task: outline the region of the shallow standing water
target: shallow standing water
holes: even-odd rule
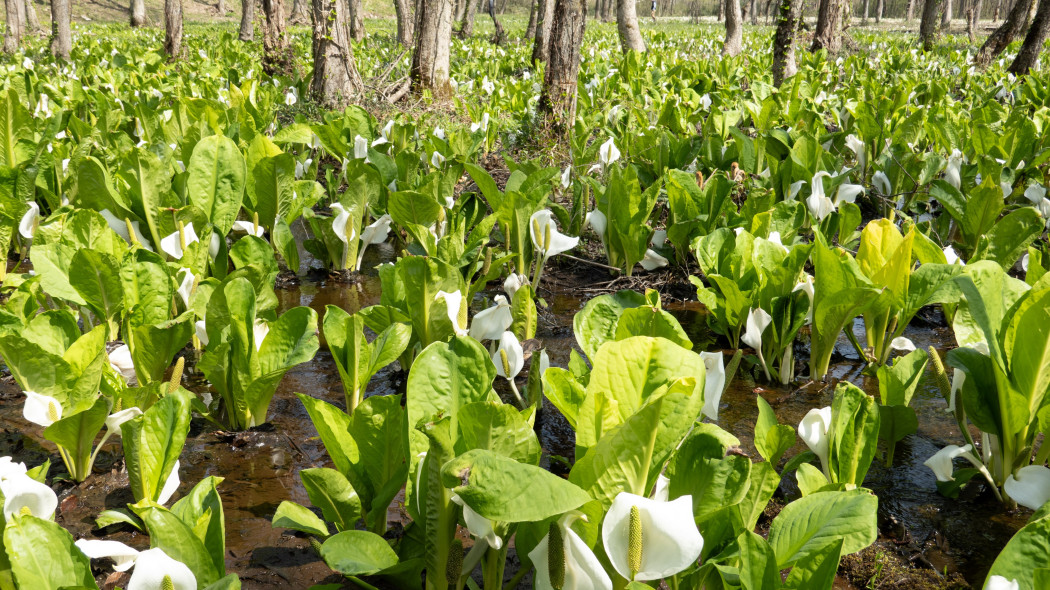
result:
[[[246,433],[226,433],[196,419],[181,460],[181,494],[206,475],[220,476],[227,531],[227,568],[241,575],[244,588],[297,587],[341,582],[310,548],[306,539],[270,526],[271,517],[282,500],[310,504],[297,475],[301,469],[331,464],[295,392],[304,392],[342,407],[343,393],[337,371],[322,339],[322,348],[313,360],[288,372],[273,400],[267,425]],[[933,474],[922,462],[945,444],[959,443],[958,428],[928,374],[911,403],[919,415],[919,432],[898,443],[894,467],[886,468],[877,456],[865,484],[879,496],[880,539],[873,549],[876,561],[892,554],[901,562],[936,579],[946,574],[979,587],[995,555],[1028,516],[1027,512],[1006,513],[986,490],[972,484],[957,501],[938,495]],[[830,405],[835,382],[846,379],[877,396],[877,381],[864,375],[857,357],[843,336],[833,359],[829,382],[780,387],[757,384],[744,363],[722,400],[718,424],[741,439],[741,450],[758,460],[751,436],[757,415],[756,396],[760,395],[772,405],[780,422],[795,426],[809,409]],[[77,537],[106,536],[145,549],[147,537],[125,529],[106,535],[94,528],[94,519],[102,509],[122,508],[132,500],[120,458],[103,451],[93,476],[77,487],[65,482],[58,484],[61,504],[56,519]],[[351,283],[333,280],[318,272],[305,276],[298,284],[277,289],[281,311],[299,305],[311,306],[322,316],[327,304],[352,312],[380,301],[379,281],[373,269]],[[542,294],[550,308],[541,314],[537,338],[548,351],[553,365],[564,366],[575,344],[571,318],[593,294],[580,293],[584,272],[573,281],[570,269],[545,284]],[[38,428],[21,418],[23,396],[8,374],[0,383],[0,455],[10,455],[33,466],[51,457],[53,475],[63,471],[61,462]],[[573,457],[573,431],[548,403],[539,417],[540,438],[547,456]],[[706,328],[702,306],[695,302],[668,302],[663,306],[677,317],[699,350],[712,350],[718,346],[716,336]],[[918,320],[905,334],[919,347],[947,348],[953,345],[951,330]],[[389,366],[370,383],[368,395],[404,393],[404,375]],[[208,386],[189,364],[183,383],[193,391],[204,392]],[[369,252],[370,267],[393,258],[393,249],[384,245]],[[785,503],[799,496],[792,477],[787,477],[777,493]],[[109,587],[126,584],[126,578],[105,570],[98,578]],[[473,301],[474,312],[487,305],[483,299],[499,292],[494,289]],[[895,588],[931,588],[901,578]],[[402,520],[396,501],[389,514],[390,521]],[[835,587],[854,588],[843,576]],[[800,440],[789,456],[806,449]]]

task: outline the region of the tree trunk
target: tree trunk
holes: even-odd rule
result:
[[[532,58],[533,64],[540,63],[547,64],[550,52],[550,40],[556,0],[538,0],[538,17],[537,30],[534,39],[534,44]]]
[[[818,9],[818,18],[812,44],[810,50],[815,52],[825,48],[828,52],[837,52],[841,47],[841,20],[842,10],[838,0],[821,0]]]
[[[925,51],[931,50],[934,46],[937,26],[936,22],[936,18],[938,14],[938,6],[941,0],[925,0],[922,13],[919,30],[919,39]]]
[[[240,26],[239,39],[246,42],[254,40],[254,16],[256,0],[242,0],[242,13]]]
[[[351,40],[359,42],[364,39],[365,33],[363,19],[363,5],[362,0],[348,0],[349,10],[349,33]]]
[[[974,57],[974,63],[982,67],[986,66],[1008,46],[1020,32],[1031,4],[1032,0],[1017,0],[1007,15],[1005,21],[990,35]]]
[[[758,26],[758,5],[757,0],[750,0],[750,18],[752,26]]]
[[[71,32],[71,11],[70,0],[51,0],[52,18],[52,35],[50,47],[52,55],[63,60],[69,60],[72,47]],[[180,32],[181,30],[181,14],[180,16]],[[24,20],[22,26],[24,30]]]
[[[906,21],[911,22],[914,18],[914,12],[915,0],[908,0],[907,11]]]
[[[458,35],[462,40],[468,38],[473,35],[473,30],[476,18],[476,14],[479,2],[482,2],[486,0],[467,0],[467,7],[461,23]]]
[[[773,58],[772,69],[774,84],[778,87],[788,78],[794,75],[797,70],[795,59],[794,37],[799,18],[801,0],[782,0],[777,18],[778,22],[773,41]]]
[[[1045,40],[1050,30],[1050,0],[1039,0],[1038,8],[1024,41],[1017,55],[1009,68],[1009,72],[1019,76],[1026,75],[1038,60]]]
[[[397,38],[399,43],[404,47],[410,47],[413,43],[414,22],[413,7],[413,3],[409,0],[394,0],[395,11],[397,18]]]
[[[554,14],[551,29],[549,62],[538,109],[549,116],[555,124],[565,129],[570,128],[575,118],[578,73],[585,27],[586,0],[548,0],[554,4]]]
[[[617,0],[604,0],[602,6],[602,13],[601,18],[602,22],[609,22],[613,17],[613,12],[614,6]]]
[[[144,0],[131,0],[130,5],[130,27],[141,27],[147,25],[147,17],[145,4]]]
[[[495,44],[502,45],[506,39],[506,35],[503,27],[497,17],[495,10],[495,0],[488,0],[488,11],[490,16],[493,21],[495,32],[493,40]]]
[[[36,11],[33,0],[25,0],[22,9],[26,17],[24,22],[25,24],[25,30],[35,33],[41,31],[41,26]]]
[[[880,23],[883,17],[885,6],[885,0],[878,0],[877,3],[876,13],[875,20],[877,24]]]
[[[352,46],[349,38],[347,4],[341,0],[312,0],[312,9],[311,13],[313,26],[312,45],[314,68],[310,89],[316,100],[328,108],[337,109],[343,108],[363,92],[363,82],[357,69]]]
[[[617,0],[617,26],[621,44],[622,50],[625,54],[631,51],[644,52],[646,49],[645,43],[640,34],[637,16],[636,5],[636,0]]]
[[[466,10],[467,4],[465,0],[456,0],[456,7],[455,12],[454,21],[458,22],[462,20]]]
[[[738,56],[742,50],[742,18],[740,0],[724,0],[726,19],[725,27],[726,31],[722,54],[728,56]]]
[[[532,0],[530,3],[530,15],[526,31],[524,37],[527,39],[534,39],[536,34],[537,24],[537,8],[538,0]]]
[[[718,13],[717,20],[720,22],[725,20],[726,16],[726,6],[724,1],[718,3]],[[742,21],[742,16],[741,19]]]
[[[220,17],[225,17],[227,11],[226,4],[225,0],[217,0],[217,12]]]
[[[262,68],[266,74],[272,76],[278,73],[289,73],[292,67],[293,62],[286,31],[286,23],[283,0],[262,0],[261,5],[264,17],[263,28],[263,47]]]
[[[952,11],[953,7],[952,0],[945,0],[944,4],[944,8],[942,12],[942,17],[940,27],[944,30],[950,30],[951,22],[953,16]]]
[[[306,0],[294,0],[292,9],[289,21],[293,24],[303,24],[310,21],[310,16]]]
[[[976,34],[977,25],[982,7],[982,0],[979,0],[973,4],[967,14],[967,31],[970,43],[976,43],[977,39]]]
[[[411,70],[411,76],[414,89],[418,92],[428,90],[437,98],[445,98],[451,95],[449,80],[453,6],[452,0],[418,0],[416,19],[416,37]]]
[[[8,54],[15,53],[21,45],[22,38],[24,34],[24,23],[19,12],[18,7],[22,2],[22,0],[5,0],[6,25],[3,48],[3,52]]]
[[[868,22],[869,10],[869,4],[870,4],[869,0],[863,0],[863,9],[862,26],[866,26]]]

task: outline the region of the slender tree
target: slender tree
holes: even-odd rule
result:
[[[397,21],[397,41],[404,47],[410,47],[413,43],[414,22],[413,7],[411,0],[393,0]]]
[[[16,52],[21,44],[24,33],[24,21],[18,9],[19,5],[23,5],[21,0],[6,0],[5,5],[6,25],[4,38],[3,51],[8,54]]]
[[[951,21],[953,17],[953,4],[952,0],[945,0],[942,12],[941,13],[942,18],[941,21],[941,29],[945,30],[949,30],[951,25]]]
[[[923,8],[919,30],[919,39],[924,49],[928,51],[933,48],[937,31],[937,24],[936,20],[938,13],[938,7],[941,0],[924,0]]]
[[[726,33],[722,51],[723,55],[732,56],[738,56],[742,50],[742,18],[740,0],[724,0],[726,15],[725,23]]]
[[[487,0],[488,4],[488,11],[491,19],[492,19],[495,31],[494,40],[496,44],[502,45],[506,39],[506,35],[503,27],[496,14],[495,7],[495,0]]]
[[[365,34],[363,18],[363,7],[362,0],[349,0],[349,30],[350,38],[355,41],[360,41],[364,39]]]
[[[1016,0],[1013,6],[1007,14],[1003,23],[990,35],[974,57],[974,63],[982,67],[986,66],[1007,47],[1022,30],[1023,24],[1033,0]]]
[[[23,9],[26,16],[25,25],[26,30],[35,33],[41,31],[41,26],[36,11],[33,0],[25,0]]]
[[[312,9],[311,13],[313,24],[312,46],[314,70],[310,88],[317,101],[330,108],[336,109],[341,108],[348,104],[363,92],[363,82],[357,68],[349,33],[347,6],[342,0],[312,0]]]
[[[227,13],[226,0],[217,0],[216,9],[217,14],[221,17],[225,17],[226,13]]]
[[[530,16],[524,37],[527,39],[535,39],[538,15],[538,0],[532,0],[530,3]]]
[[[254,40],[254,16],[256,0],[242,0],[242,13],[240,25],[239,40],[247,42]]]
[[[293,24],[301,24],[310,22],[310,10],[308,0],[294,0],[289,20]]]
[[[774,84],[779,87],[786,79],[794,75],[797,70],[795,58],[795,45],[794,41],[795,31],[800,21],[800,6],[803,0],[781,0],[777,18],[777,27],[774,35],[773,46],[773,56],[772,69]]]
[[[280,72],[287,72],[291,67],[293,62],[286,31],[286,23],[283,0],[262,0],[261,5],[264,14],[263,29],[263,56],[262,61],[263,71],[271,76]]]
[[[551,117],[555,124],[567,128],[571,126],[575,118],[578,73],[585,27],[586,5],[584,0],[551,0],[554,4],[554,14],[551,29],[549,61],[539,105],[541,111]]]
[[[71,11],[70,0],[51,0],[52,20],[52,34],[50,47],[52,54],[56,57],[64,60],[68,60],[72,49],[71,26]]]
[[[141,27],[147,25],[147,17],[146,8],[144,0],[131,0],[130,5],[130,27]]]
[[[644,52],[646,49],[645,43],[641,36],[638,22],[636,6],[636,0],[617,0],[616,4],[617,8],[617,26],[623,52],[626,53],[633,51]]]
[[[478,4],[485,0],[466,0],[466,6],[458,34],[459,37],[465,39],[473,35],[473,31],[478,7]]]
[[[429,91],[436,97],[445,98],[451,95],[451,87],[449,83],[451,36],[452,30],[453,4],[452,0],[418,0],[416,9],[415,44],[412,61],[411,74],[413,88],[418,92]]]
[[[880,23],[883,17],[885,5],[885,0],[878,0],[877,3],[876,14],[875,19],[876,23]]]
[[[555,0],[538,0],[538,20],[536,34],[534,38],[534,42],[532,58],[532,63],[547,63],[549,57],[551,32],[554,16]]]
[[[916,0],[908,0],[906,19],[906,22],[911,22],[914,18],[914,9]]]
[[[818,51],[823,48],[830,52],[837,52],[841,47],[841,24],[842,8],[838,0],[820,0],[818,7],[818,19],[810,51]]]
[[[1009,72],[1021,76],[1026,75],[1039,59],[1039,55],[1050,30],[1050,0],[1039,0],[1038,8],[1027,34],[1017,55],[1009,68]]]

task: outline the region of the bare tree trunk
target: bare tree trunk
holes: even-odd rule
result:
[[[1005,21],[990,35],[974,57],[974,63],[982,67],[986,66],[1008,46],[1021,31],[1021,27],[1030,7],[1032,0],[1017,0],[1007,15]]]
[[[953,17],[952,10],[953,6],[952,4],[952,0],[945,0],[944,7],[942,12],[941,29],[945,30],[949,30],[951,25],[952,15]]]
[[[937,27],[936,20],[940,0],[925,0],[922,13],[919,30],[919,39],[925,51],[929,51],[933,48],[935,41]]]
[[[870,4],[869,0],[863,0],[863,9],[862,26],[866,26],[868,22],[869,10],[869,4]]]
[[[363,19],[363,5],[362,0],[348,0],[349,10],[349,34],[351,39],[358,42],[364,39],[365,33]]]
[[[495,32],[493,42],[498,45],[502,45],[506,39],[506,35],[503,27],[497,17],[495,10],[495,4],[494,0],[488,0],[488,11],[490,16],[493,21]]]
[[[25,15],[25,29],[30,32],[36,33],[42,30],[36,11],[33,0],[25,0],[22,9]]]
[[[262,0],[261,5],[264,14],[263,31],[263,52],[262,63],[263,71],[268,75],[272,76],[277,73],[288,73],[292,67],[293,62],[286,31],[286,23],[283,0]]]
[[[5,0],[6,25],[3,48],[3,52],[9,54],[16,52],[20,46],[24,32],[24,22],[19,13],[18,6],[22,4],[22,0]]]
[[[556,0],[538,0],[538,21],[536,34],[534,38],[534,44],[532,58],[532,63],[547,63],[549,58],[550,50],[550,40]]]
[[[410,47],[413,43],[414,22],[413,3],[409,0],[394,0],[395,11],[397,18],[397,38],[399,43],[404,47]]]
[[[144,0],[131,0],[130,5],[130,27],[141,27],[147,25],[147,20],[146,9]]]
[[[818,9],[818,18],[812,44],[810,50],[815,52],[825,48],[828,52],[837,52],[841,47],[841,19],[842,11],[838,0],[821,0]]]
[[[637,16],[636,5],[636,0],[617,0],[617,26],[621,44],[622,50],[625,54],[631,51],[643,52],[646,51],[645,43],[640,34]]]
[[[246,42],[254,40],[254,16],[256,0],[242,0],[242,13],[240,26],[239,39]]]
[[[477,9],[480,2],[484,2],[486,0],[467,0],[467,4],[466,11],[463,17],[458,34],[460,38],[465,39],[472,36],[475,22]]]
[[[983,0],[977,0],[977,2],[972,5],[967,15],[967,31],[970,43],[976,43],[977,39],[976,35],[977,23],[978,23],[982,7]]]
[[[726,7],[725,2],[718,2],[718,14],[717,18],[719,22],[724,21],[726,17]],[[742,21],[742,16],[741,19]]]
[[[602,13],[601,18],[602,22],[609,22],[613,17],[613,12],[614,6],[617,0],[604,0],[602,6]]]
[[[750,18],[752,26],[758,26],[758,7],[757,0],[750,0]]]
[[[878,0],[877,3],[876,13],[875,20],[877,24],[880,23],[883,17],[885,6],[885,0]]]
[[[217,0],[217,12],[220,17],[225,17],[227,11],[226,4],[225,0]]]
[[[313,27],[312,46],[314,70],[310,88],[317,101],[330,108],[336,109],[344,107],[363,92],[363,82],[357,69],[352,46],[349,38],[347,4],[340,0],[312,0],[312,9],[311,13]]]
[[[545,75],[544,85],[539,104],[540,110],[550,116],[556,125],[566,128],[571,127],[575,118],[578,73],[585,27],[586,0],[550,0],[554,5],[554,14],[551,30],[549,63]]]
[[[465,0],[456,0],[456,4],[455,13],[454,19],[456,22],[461,21],[465,13],[467,4]]]
[[[306,0],[294,0],[292,10],[288,20],[294,24],[303,24],[310,21],[310,15]]]
[[[738,56],[742,50],[742,18],[740,0],[724,0],[726,19],[725,27],[726,31],[722,54],[728,56]]]
[[[911,22],[914,18],[914,14],[915,0],[908,0],[907,12],[906,21]]]
[[[536,32],[538,15],[537,14],[538,10],[537,8],[538,0],[532,0],[530,3],[530,14],[525,36],[526,39],[531,39],[535,38]]]
[[[52,35],[50,47],[52,55],[63,60],[69,60],[72,47],[71,32],[71,13],[70,0],[51,0],[52,16]],[[181,30],[181,16],[180,18],[180,32]]]
[[[795,58],[795,45],[794,41],[795,31],[800,19],[800,7],[802,0],[782,0],[777,18],[778,22],[773,42],[773,58],[772,69],[774,84],[778,87],[788,78],[796,74],[797,68]]]
[[[1004,0],[997,0],[993,12],[992,21],[995,22],[999,20],[1003,8]]]
[[[1024,41],[1017,55],[1009,68],[1009,72],[1019,76],[1026,75],[1039,59],[1039,55],[1050,29],[1050,0],[1039,0],[1038,8]]]
[[[449,80],[453,6],[452,0],[419,0],[417,4],[416,25],[416,38],[411,70],[412,84],[418,93],[428,89],[436,98],[445,98],[451,95]]]

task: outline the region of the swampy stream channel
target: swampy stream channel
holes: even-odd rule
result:
[[[240,575],[244,588],[306,588],[318,584],[341,585],[346,581],[324,564],[304,537],[271,525],[271,518],[283,499],[310,505],[299,479],[300,469],[332,465],[296,393],[306,393],[342,407],[344,397],[337,370],[322,338],[320,351],[311,362],[295,367],[286,375],[274,399],[267,424],[243,433],[225,432],[197,417],[181,459],[179,497],[206,475],[226,478],[220,487],[226,517],[227,569]],[[898,443],[894,465],[888,469],[877,455],[865,483],[879,498],[879,540],[863,552],[843,559],[836,588],[979,588],[995,556],[1030,514],[1026,509],[1007,513],[986,488],[975,481],[955,500],[938,495],[934,473],[922,463],[946,444],[958,444],[961,438],[929,371],[911,403],[918,413],[919,431]],[[571,348],[579,349],[572,332],[572,318],[591,297],[621,289],[651,287],[661,291],[665,308],[677,317],[699,350],[714,350],[726,344],[706,327],[704,312],[682,270],[614,280],[603,269],[563,259],[546,277],[540,294],[547,302],[532,349],[547,348],[552,365],[566,366]],[[804,336],[795,351],[801,378],[784,388],[757,383],[746,360],[721,401],[718,424],[741,439],[740,452],[759,459],[752,438],[757,412],[756,395],[770,402],[780,422],[796,427],[808,410],[830,405],[836,381],[847,380],[878,396],[876,379],[863,375],[863,364],[845,336],[840,336],[827,383],[806,381],[808,350]],[[110,538],[144,549],[149,540],[126,526],[99,531],[93,522],[101,510],[120,508],[133,501],[117,443],[111,441],[101,454],[93,475],[77,487],[67,480],[55,484],[61,502],[55,519],[77,538]],[[311,306],[321,316],[329,303],[352,312],[380,301],[380,282],[374,266],[394,259],[394,249],[385,244],[369,250],[364,267],[370,269],[347,280],[330,277],[304,252],[305,273],[296,278],[285,272],[276,289],[282,310],[301,305]],[[23,395],[5,368],[0,383],[0,453],[35,466],[50,457],[53,476],[65,470],[54,447],[42,437],[41,430],[22,418]],[[563,475],[573,454],[574,433],[556,409],[545,402],[535,426],[544,450],[544,465]],[[951,348],[955,343],[939,309],[926,308],[904,334],[919,347]],[[367,395],[404,394],[406,376],[395,363],[374,377]],[[800,495],[793,474],[785,477],[759,525],[762,534],[781,506]],[[209,386],[193,366],[193,350],[186,349],[185,387],[202,394]],[[101,587],[126,586],[128,578],[105,566],[97,572]],[[400,506],[402,494],[387,512],[393,535],[407,519]],[[472,313],[485,308],[500,288],[495,282],[472,302]],[[800,439],[782,462],[806,448]],[[518,562],[511,556],[506,576],[513,574]],[[858,318],[855,330],[860,338],[863,329]],[[506,402],[510,392],[498,389]],[[529,575],[521,587],[532,587]]]

